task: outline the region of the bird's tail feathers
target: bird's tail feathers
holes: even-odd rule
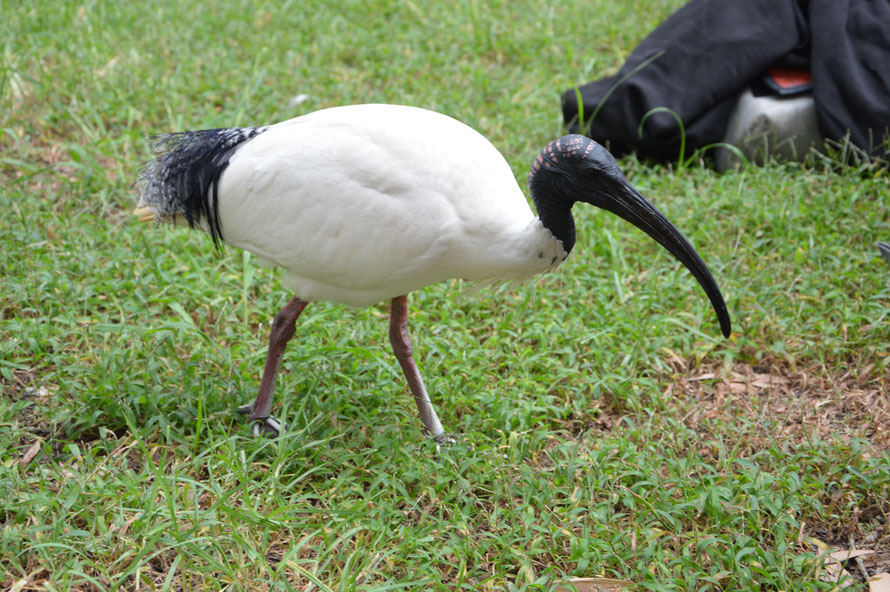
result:
[[[161,135],[153,138],[152,149],[155,158],[146,164],[139,175],[136,185],[139,196],[139,205],[133,213],[142,221],[184,221],[192,228],[202,222],[216,243],[223,237],[217,201],[219,180],[235,150],[244,143],[265,131],[269,127],[252,127],[247,128],[226,128],[181,132]]]

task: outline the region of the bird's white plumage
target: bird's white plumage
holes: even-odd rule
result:
[[[324,300],[364,307],[453,277],[480,282],[528,278],[558,264],[566,256],[561,243],[535,218],[505,159],[489,141],[473,129],[445,115],[413,107],[386,105],[358,105],[322,110],[275,125],[237,148],[219,182],[219,208],[224,240],[286,270],[289,283],[298,298],[308,301]]]

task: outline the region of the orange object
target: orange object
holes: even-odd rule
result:
[[[813,83],[810,71],[805,69],[778,67],[773,67],[768,69],[768,74],[782,90],[790,90],[796,87]]]

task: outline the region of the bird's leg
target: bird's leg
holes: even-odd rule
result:
[[[297,319],[308,303],[294,297],[276,314],[271,327],[268,351],[258,393],[255,399],[251,404],[240,407],[238,411],[249,415],[250,420],[254,422],[253,433],[256,438],[263,434],[276,436],[280,433],[281,425],[270,413],[272,404],[274,386],[283,353],[288,342],[295,333]]]
[[[389,335],[393,350],[402,368],[412,393],[424,426],[424,432],[432,436],[437,443],[441,444],[448,440],[435,410],[431,402],[416,364],[413,358],[413,347],[412,340],[408,331],[407,314],[407,296],[403,295],[392,299]]]

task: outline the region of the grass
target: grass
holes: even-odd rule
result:
[[[411,320],[420,364],[445,425],[472,446],[439,454],[420,435],[416,412],[387,342],[385,306],[356,311],[322,303],[308,306],[284,360],[277,398],[288,433],[275,441],[254,441],[232,409],[254,395],[271,317],[288,299],[275,274],[233,248],[217,254],[205,236],[179,229],[151,229],[131,222],[132,181],[148,153],[147,136],[163,131],[273,122],[323,107],[356,102],[397,102],[441,110],[479,129],[505,153],[521,184],[538,149],[561,133],[558,93],[583,81],[614,72],[629,49],[682,1],[588,2],[307,2],[156,2],[3,3],[0,85],[0,277],[0,522],[0,586],[17,590],[551,590],[558,579],[596,575],[628,579],[649,590],[825,590],[816,542],[888,550],[890,337],[888,272],[873,244],[890,236],[887,173],[839,167],[775,165],[720,174],[696,165],[675,170],[624,159],[627,175],[699,246],[727,297],[736,332],[725,341],[693,278],[641,233],[600,212],[578,208],[579,244],[560,272],[530,283],[457,299],[458,283],[434,286],[411,296]],[[776,387],[755,384],[752,376],[772,376]]]

